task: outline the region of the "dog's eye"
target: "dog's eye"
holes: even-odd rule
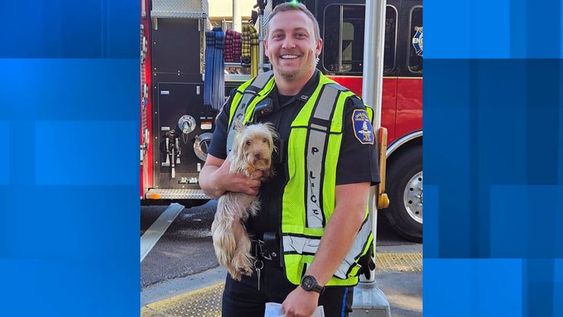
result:
[[[265,138],[263,138],[263,143],[268,143],[268,140]]]
[[[251,145],[251,141],[246,141],[246,145],[249,146]]]

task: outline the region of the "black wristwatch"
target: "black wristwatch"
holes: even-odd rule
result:
[[[315,277],[310,275],[306,275],[302,278],[300,286],[306,291],[312,291],[316,292],[320,294],[324,289],[324,287],[320,286],[317,281]]]

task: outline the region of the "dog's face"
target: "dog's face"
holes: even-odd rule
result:
[[[238,125],[237,132],[233,146],[233,151],[236,159],[245,163],[249,166],[256,170],[268,171],[271,168],[272,154],[275,149],[274,146],[274,139],[276,135],[272,125],[259,123],[247,126]]]

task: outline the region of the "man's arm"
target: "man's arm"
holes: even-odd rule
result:
[[[229,174],[230,164],[229,158],[223,160],[208,154],[205,164],[200,173],[199,180],[201,189],[211,198],[218,198],[226,192],[240,192],[254,196],[258,194],[258,190],[261,183],[262,172],[256,171],[250,178],[241,174]]]
[[[367,206],[370,183],[359,183],[336,186],[335,209],[328,223],[313,262],[309,268],[307,274],[315,277],[320,285],[325,285],[332,277],[334,273],[342,262],[349,251],[364,220]]]
[[[314,276],[319,284],[324,286],[331,278],[349,251],[364,220],[368,197],[370,183],[360,183],[341,185],[336,185],[335,209],[327,225],[319,247],[313,261],[306,274]],[[319,294],[316,292],[307,292],[299,286],[291,292],[283,303],[282,308],[287,316],[308,316],[312,314],[318,305]]]

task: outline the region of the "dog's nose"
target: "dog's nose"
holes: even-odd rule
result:
[[[256,160],[260,160],[261,158],[261,154],[260,153],[256,153],[254,156]]]

